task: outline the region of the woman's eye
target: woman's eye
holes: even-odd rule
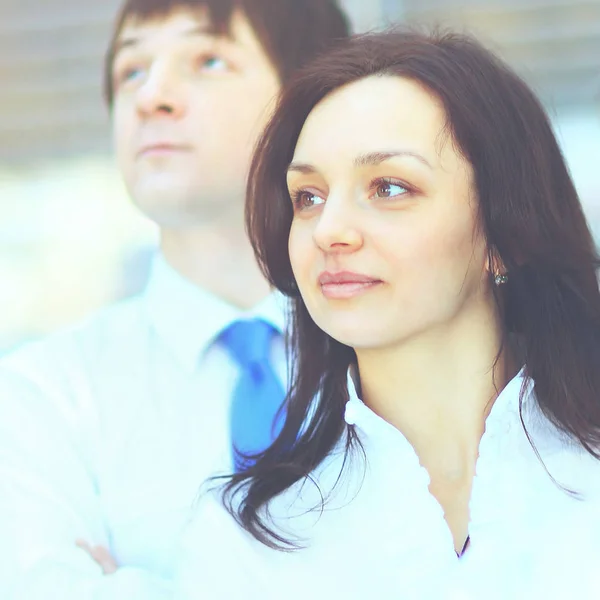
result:
[[[382,181],[377,184],[375,188],[375,196],[381,198],[389,198],[399,196],[407,193],[408,189],[402,184],[388,181]]]
[[[317,205],[324,203],[324,199],[316,194],[306,191],[301,191],[293,194],[294,204],[297,209],[303,209],[310,208]]]

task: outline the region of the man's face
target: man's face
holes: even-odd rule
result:
[[[243,205],[245,184],[253,146],[271,112],[280,84],[277,72],[244,14],[236,11],[231,18],[231,38],[211,35],[207,15],[181,10],[161,19],[143,21],[127,20],[119,36],[113,68],[114,91],[113,124],[118,162],[130,194],[138,207],[162,227],[179,228],[208,223],[231,215],[237,220]]]

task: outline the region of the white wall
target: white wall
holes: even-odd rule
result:
[[[558,114],[554,121],[554,126],[566,160],[579,193],[589,221],[596,238],[600,244],[600,107],[594,107],[584,108],[580,107]]]
[[[347,12],[350,16],[354,27],[354,32],[361,32],[370,30],[380,26],[383,16],[382,0],[340,0],[340,4]]]

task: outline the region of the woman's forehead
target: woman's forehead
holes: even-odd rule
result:
[[[420,84],[409,79],[395,76],[373,76],[356,81],[337,89],[317,104],[306,119],[297,142],[293,159],[293,163],[308,163],[332,160],[344,157],[356,162],[359,157],[376,153],[412,153],[422,157],[432,166],[440,163],[445,152],[456,153],[453,144],[444,144],[447,119],[443,106],[437,98]]]

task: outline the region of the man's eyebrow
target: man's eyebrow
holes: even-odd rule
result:
[[[429,161],[424,157],[416,152],[404,150],[398,151],[374,152],[360,155],[355,158],[354,163],[355,167],[376,166],[392,158],[399,157],[410,157],[414,158],[431,169],[433,168]],[[298,172],[304,174],[314,174],[317,170],[315,167],[306,163],[296,163],[292,162],[288,167],[287,172]]]
[[[124,49],[134,47],[140,44],[143,40],[143,36],[130,35],[117,39],[114,45],[113,52],[113,56],[115,56]],[[210,36],[218,35],[215,29],[211,24],[205,24],[203,25],[199,25],[183,31],[180,34],[181,37]]]

